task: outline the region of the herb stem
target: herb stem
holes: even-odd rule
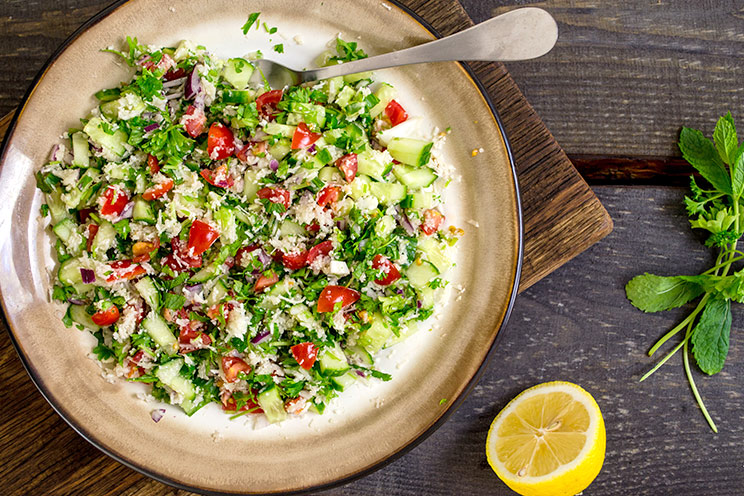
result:
[[[688,344],[692,329],[690,324],[687,330],[685,340],[684,339],[683,361],[686,375],[694,396],[706,420],[709,424],[714,433],[718,433],[717,427],[706,408],[697,388],[691,372],[691,368],[689,362],[689,348]]]
[[[639,382],[642,382],[652,375],[652,374],[662,366],[675,354],[685,345],[687,341],[687,337],[685,337],[683,341],[682,341],[676,346],[659,362],[650,370],[640,378]]]
[[[687,325],[692,323],[699,312],[703,309],[711,294],[706,294],[700,301],[695,309],[681,322],[656,342],[654,346],[649,350],[648,355],[652,356],[663,344],[680,331]]]

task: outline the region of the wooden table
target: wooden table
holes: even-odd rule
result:
[[[730,354],[724,371],[711,379],[696,373],[698,384],[721,431],[717,436],[708,429],[685,383],[680,357],[674,358],[651,379],[640,385],[637,378],[653,363],[645,354],[650,343],[675,324],[682,312],[643,315],[625,301],[623,286],[631,276],[644,271],[666,274],[699,271],[712,261],[709,253],[690,232],[681,202],[689,170],[679,158],[675,145],[680,125],[702,128],[710,135],[717,116],[730,110],[742,120],[744,24],[744,6],[737,2],[619,0],[590,2],[559,0],[540,3],[558,19],[561,35],[555,51],[538,61],[508,64],[512,75],[609,211],[615,223],[614,233],[520,295],[502,341],[478,386],[448,422],[415,450],[378,472],[327,494],[361,495],[376,494],[512,494],[489,469],[484,456],[485,435],[492,418],[516,393],[535,383],[563,378],[583,385],[597,398],[606,420],[608,449],[604,468],[586,495],[701,495],[738,495],[744,493],[744,349],[738,331],[742,328],[736,308]],[[0,411],[0,454],[16,443],[25,443],[27,458],[7,460],[0,467],[0,492],[7,494],[163,495],[184,493],[147,479],[112,461],[87,444],[59,419],[44,431],[29,427],[29,419],[56,415],[36,391],[31,389],[6,334],[1,334],[0,403],[22,402],[24,415],[10,418]],[[109,0],[11,0],[0,4],[0,116],[16,106],[38,68],[61,41],[82,22],[106,5]],[[515,3],[500,0],[462,0],[473,21],[480,22]]]

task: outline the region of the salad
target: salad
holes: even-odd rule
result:
[[[127,50],[118,53],[135,71],[130,81],[95,94],[100,103],[52,149],[50,161],[37,173],[38,188],[46,195],[41,215],[50,217],[59,264],[51,298],[68,304],[63,323],[90,331],[98,341],[91,353],[112,373],[129,381],[149,383],[154,399],[180,406],[189,416],[212,401],[231,414],[263,413],[271,423],[310,410],[322,413],[328,402],[357,380],[389,380],[391,376],[375,368],[376,354],[416,331],[419,323],[431,316],[451,262],[447,252],[463,231],[444,227],[441,192],[448,182],[444,165],[436,158],[436,147],[445,133],[433,140],[411,138],[417,123],[397,100],[393,86],[373,82],[369,73],[279,89],[266,88],[246,57],[221,60],[186,40],[173,49],[144,46],[127,37]],[[337,40],[337,53],[324,55],[329,64],[367,56],[355,44]]]

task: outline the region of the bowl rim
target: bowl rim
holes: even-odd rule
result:
[[[408,453],[439,429],[462,404],[469,395],[484,373],[508,323],[518,292],[523,260],[523,216],[517,171],[509,140],[500,117],[485,87],[473,70],[466,62],[457,62],[482,96],[500,132],[512,174],[516,206],[517,245],[513,284],[503,319],[487,352],[478,368],[459,394],[430,426],[416,438],[374,464],[347,476],[321,484],[283,494],[305,494],[339,487],[360,479],[384,467]],[[148,470],[146,467],[112,452],[73,420],[68,418],[62,410],[50,399],[41,377],[25,356],[5,313],[5,300],[0,294],[0,317],[25,370],[40,393],[58,415],[79,435],[93,446],[111,458],[145,476],[172,487],[210,496],[233,496],[255,494],[216,491],[190,486]],[[12,117],[0,147],[0,167],[5,162],[8,146],[12,139],[17,122],[38,85],[48,70],[64,51],[86,31],[132,0],[116,0],[110,5],[91,17],[66,38],[45,62],[33,79]],[[398,0],[385,0],[390,4],[413,19],[436,38],[442,37],[438,30],[409,7]]]

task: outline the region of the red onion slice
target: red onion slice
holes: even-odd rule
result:
[[[197,67],[194,68],[185,79],[184,94],[185,99],[189,100],[195,97],[200,93],[202,88]]]
[[[264,341],[269,337],[270,333],[268,330],[264,330],[256,335],[255,337],[251,339],[251,343],[256,344],[258,344]]]
[[[68,298],[68,302],[75,305],[85,305],[87,302],[84,300],[79,299],[75,298]]]
[[[151,417],[154,422],[157,423],[161,420],[166,412],[166,410],[161,408],[162,409],[157,409],[152,411],[151,413]]]
[[[95,282],[96,280],[95,272],[93,270],[84,268],[80,268],[80,271],[83,283],[88,284]]]
[[[157,123],[154,123],[147,126],[145,126],[144,131],[147,132],[151,132],[159,128],[161,126]]]
[[[269,164],[270,169],[275,172],[278,170],[279,164],[279,163],[276,159],[272,159]]]

